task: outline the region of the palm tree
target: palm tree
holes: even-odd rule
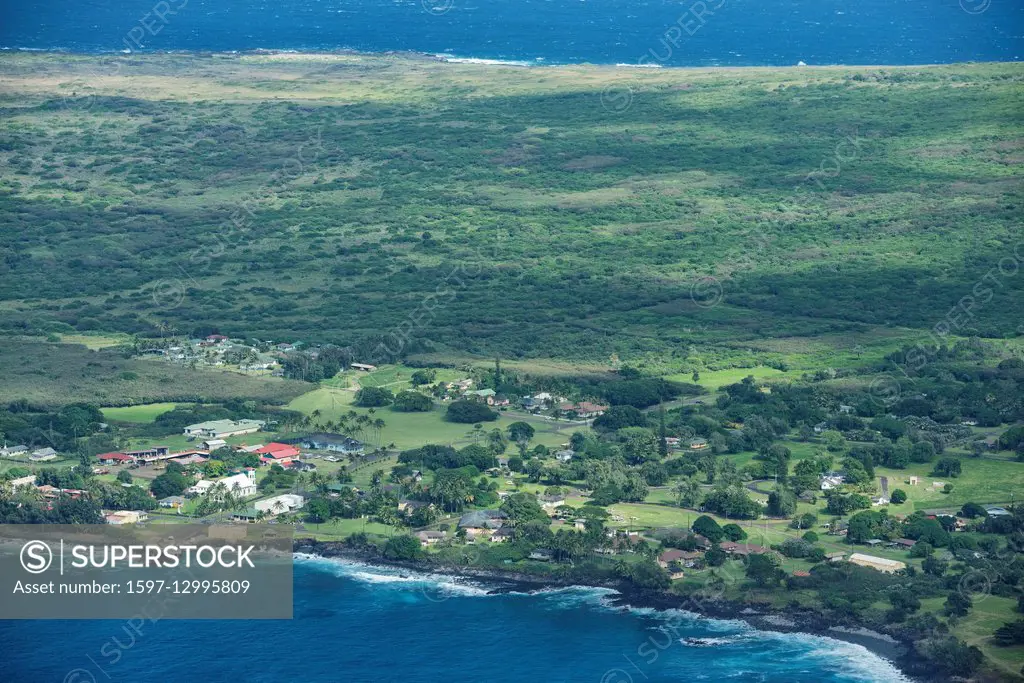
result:
[[[376,432],[377,436],[377,441],[380,445],[380,439],[382,430],[386,425],[385,421],[381,418],[378,418],[373,421],[373,426]]]

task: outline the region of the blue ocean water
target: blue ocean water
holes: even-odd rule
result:
[[[143,626],[135,637],[121,622],[0,622],[0,641],[5,644],[0,681],[62,681],[66,683],[172,681],[216,683],[301,681],[311,683],[331,681],[426,683],[451,682],[520,683],[524,681],[599,683],[663,683],[683,681],[755,681],[795,683],[861,682],[882,683],[905,680],[892,665],[858,645],[814,636],[760,632],[740,622],[708,620],[682,613],[630,610],[607,606],[607,590],[575,588],[532,594],[487,595],[485,588],[461,582],[438,582],[433,577],[319,558],[305,558],[296,563],[294,621],[163,621]],[[711,646],[697,647],[680,642],[687,637],[705,638]]]
[[[257,49],[330,50],[346,48],[371,52],[397,50],[445,53],[465,57],[557,63],[652,63],[670,66],[697,65],[886,64],[947,63],[961,61],[1014,61],[1024,56],[1024,4],[1018,0],[85,0],[3,0],[0,4],[0,47],[81,51],[192,50],[224,51]]]

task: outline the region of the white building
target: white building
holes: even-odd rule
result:
[[[29,475],[24,477],[13,479],[10,482],[12,490],[16,490],[22,487],[35,487],[36,479],[35,475]]]
[[[214,495],[220,497],[220,493],[214,492],[222,486],[224,492],[230,493],[236,497],[248,497],[257,494],[255,469],[247,468],[244,472],[217,481],[201,480],[187,490],[188,493],[199,495]]]
[[[201,444],[204,450],[211,451],[216,450],[223,447],[227,445],[226,441],[222,439],[210,439],[205,441]]]
[[[271,515],[289,512],[302,508],[304,506],[305,500],[303,496],[295,494],[282,494],[271,498],[254,503],[254,507],[257,511],[261,511]]]
[[[258,420],[228,420],[224,419],[204,422],[191,425],[184,428],[184,435],[189,436],[218,439],[257,432],[265,425],[264,421]]]

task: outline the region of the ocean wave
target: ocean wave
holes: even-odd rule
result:
[[[321,571],[369,585],[407,589],[429,590],[451,595],[474,596],[486,596],[492,593],[488,587],[461,577],[408,570],[371,564],[354,560],[324,557],[296,552],[293,556],[297,563],[307,564]]]
[[[512,66],[530,66],[534,63],[527,61],[494,59],[486,58],[464,57],[459,57],[446,54],[437,54],[434,56],[449,63],[455,63],[485,65]]]

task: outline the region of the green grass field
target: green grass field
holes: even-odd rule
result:
[[[393,442],[398,449],[414,448],[428,443],[464,446],[474,442],[472,425],[446,422],[443,418],[445,411],[444,407],[436,407],[431,411],[424,413],[403,413],[384,408],[376,409],[374,417],[383,419],[386,424],[380,435],[380,441],[384,446]],[[341,415],[353,410],[361,414],[367,414],[368,409],[353,406],[354,392],[328,387],[322,387],[295,398],[287,407],[310,415],[315,409],[320,411],[322,421],[334,420]],[[580,428],[569,423],[530,419],[537,432],[532,443],[555,447],[566,442],[574,430]],[[525,418],[503,412],[497,421],[486,423],[484,432],[495,428],[504,429],[511,423]]]
[[[103,408],[102,413],[107,420],[114,422],[145,424],[152,423],[160,415],[173,409],[180,404],[165,402],[161,403],[154,403],[131,406]]]
[[[766,380],[788,377],[786,372],[770,367],[759,366],[750,368],[732,368],[720,370],[709,370],[699,372],[699,380],[695,383],[705,388],[714,391],[724,386],[741,382],[746,376],[752,376],[760,382]],[[675,374],[666,376],[667,380],[692,383],[692,374]]]

